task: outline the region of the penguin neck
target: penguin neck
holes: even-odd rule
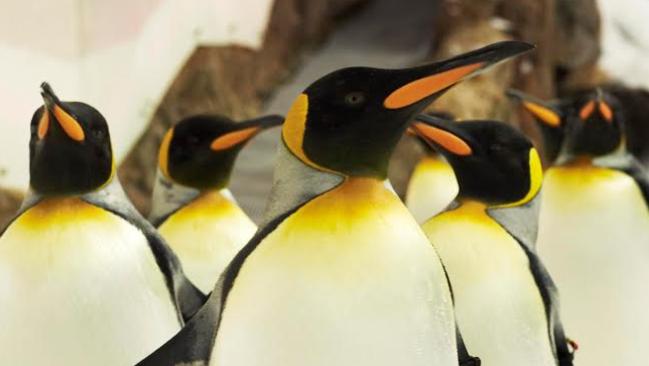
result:
[[[167,178],[158,170],[154,186],[151,211],[150,211],[148,219],[157,226],[170,215],[188,204],[201,197],[212,194],[216,194],[238,206],[234,197],[227,187],[212,187],[203,189],[199,189],[182,185],[174,182]]]
[[[324,193],[338,186],[344,182],[346,178],[344,176],[331,173],[316,169],[304,163],[292,153],[288,149],[282,141],[278,147],[272,187],[263,218],[260,227],[264,226],[275,218],[290,211]]]

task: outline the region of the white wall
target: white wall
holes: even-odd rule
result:
[[[197,45],[238,44],[253,48],[259,47],[265,30],[273,0],[21,0],[0,0],[0,185],[15,188],[25,188],[28,183],[28,152],[29,124],[33,111],[42,104],[38,88],[42,81],[49,81],[61,99],[84,101],[96,107],[107,119],[110,125],[114,149],[118,159],[123,158],[149,121],[160,100],[180,69]]]

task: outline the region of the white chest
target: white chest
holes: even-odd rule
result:
[[[159,231],[178,256],[188,277],[205,293],[211,292],[216,281],[232,259],[254,234],[257,227],[237,205],[217,192],[211,192],[201,196],[196,200],[172,215],[160,226]]]
[[[117,216],[77,200],[58,200],[42,203],[28,211],[10,226],[0,241],[0,312],[2,319],[0,329],[0,365],[132,365],[155,349],[179,330],[179,322],[168,291],[145,238],[139,230]]]
[[[577,355],[579,362],[588,365],[610,364],[639,365],[649,364],[649,357],[644,349],[649,342],[649,337],[645,330],[649,328],[649,292],[646,287],[649,276],[649,213],[638,188],[631,178],[621,173],[597,168],[570,169],[566,168],[552,168],[547,175],[542,202],[538,244],[539,251],[556,281],[561,293],[563,321],[568,335],[580,343],[580,350]]]
[[[424,230],[437,250],[448,272],[454,295],[457,320],[466,344],[470,352],[480,357],[484,365],[512,366],[523,365],[549,366],[555,363],[549,336],[545,309],[538,287],[530,270],[527,256],[518,243],[480,209],[474,210],[461,209],[441,214],[424,224]]]
[[[258,246],[241,269],[228,298],[212,359],[212,365],[308,366],[457,365],[453,315],[449,292],[439,260],[419,228],[393,194],[381,187],[370,198],[372,205],[358,192],[358,201],[339,197],[343,192],[333,191],[311,202],[287,219]]]
[[[406,205],[412,214],[418,222],[422,223],[445,209],[457,195],[458,187],[456,179],[453,171],[449,164],[438,158],[425,158],[417,165],[409,182],[406,198]]]

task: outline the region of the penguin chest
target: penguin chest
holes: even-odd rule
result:
[[[286,219],[264,239],[243,264],[227,299],[210,365],[288,366],[349,365],[456,365],[454,322],[450,294],[440,262],[425,236],[396,196],[375,180],[351,180],[308,203]]]
[[[149,248],[146,238],[138,229],[116,215],[77,199],[49,199],[28,210],[15,220],[0,239],[0,312],[2,319],[0,329],[0,365],[131,365],[146,356],[179,330],[180,324],[162,275]]]
[[[234,256],[248,241],[255,234],[256,226],[236,204],[223,196],[220,192],[207,192],[172,215],[159,227],[159,231],[178,256],[188,277],[205,293],[211,292],[216,281]]]
[[[649,342],[649,335],[640,329],[649,329],[649,296],[646,281],[649,276],[649,212],[637,184],[632,178],[618,171],[589,166],[553,167],[546,175],[540,219],[538,249],[560,290],[563,320],[568,336],[578,341],[580,348],[577,358],[585,364],[609,364],[642,365],[649,364],[649,356],[643,350]],[[606,329],[606,337],[601,337],[602,329]]]
[[[431,157],[426,157],[416,166],[408,185],[406,200],[407,207],[418,222],[422,223],[445,209],[457,194],[458,190],[457,182],[453,171],[448,163],[439,158]]]
[[[469,351],[480,357],[484,365],[555,365],[549,334],[545,309],[541,295],[529,266],[529,260],[520,244],[497,223],[486,214],[484,206],[476,203],[465,203],[457,209],[443,213],[430,220],[422,227],[438,252],[447,270],[454,294],[457,321]]]

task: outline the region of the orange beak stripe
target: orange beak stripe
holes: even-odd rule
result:
[[[466,142],[457,136],[447,131],[422,123],[414,123],[414,130],[421,136],[430,141],[432,141],[439,145],[446,150],[456,155],[467,156],[472,154],[472,149]]]
[[[411,105],[433,94],[449,87],[460,81],[461,79],[482,67],[485,63],[476,63],[462,66],[416,80],[409,83],[399,88],[390,94],[384,101],[384,107],[388,109],[397,109]]]
[[[579,113],[579,116],[582,121],[585,121],[593,112],[595,108],[595,102],[593,101],[589,101],[588,103],[583,106]]]
[[[49,113],[47,109],[45,109],[39,121],[38,125],[37,134],[39,139],[43,139],[46,135],[48,131],[49,127],[50,120]]]
[[[258,127],[251,127],[228,133],[217,138],[212,142],[210,146],[213,151],[220,151],[225,150],[245,141],[253,137],[261,129]]]
[[[70,115],[57,105],[55,105],[53,109],[53,113],[55,117],[63,129],[66,134],[72,139],[79,142],[85,140],[85,134],[80,124]]]
[[[523,106],[531,113],[546,124],[553,127],[559,127],[561,120],[559,115],[550,109],[535,103],[524,101]]]
[[[609,105],[606,103],[600,100],[599,105],[599,110],[601,114],[606,120],[607,122],[611,123],[613,120],[613,112]]]

